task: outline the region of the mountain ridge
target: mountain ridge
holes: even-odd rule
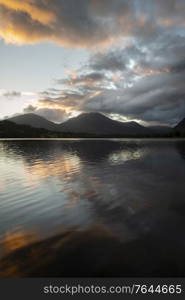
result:
[[[35,128],[43,128],[49,130],[55,131],[57,129],[58,125],[50,121],[45,118],[33,113],[26,113],[28,114],[24,114],[13,117],[6,119],[7,120],[15,123],[19,125],[27,125],[31,126]]]
[[[184,134],[185,118],[181,121],[173,128],[160,126],[156,126],[146,127],[141,125],[134,121],[128,122],[124,122],[118,121],[111,119],[104,115],[100,113],[94,112],[89,113],[83,113],[64,122],[59,124],[54,123],[50,121],[45,118],[33,113],[19,115],[6,120],[19,125],[27,125],[35,128],[48,130],[52,132],[64,134],[69,133],[76,135],[78,134],[82,134],[98,136],[133,136],[137,137],[159,135],[166,135],[181,132]]]
[[[136,134],[143,135],[148,134],[149,130],[136,122],[130,121],[132,122],[122,122],[111,119],[100,113],[93,112],[91,113],[85,113],[81,114],[62,123],[56,124],[50,121],[45,118],[32,113],[17,116],[7,119],[7,120],[15,123],[21,125],[27,125],[31,126],[35,128],[43,128],[48,130],[60,132],[85,133],[97,135],[138,135]]]
[[[147,134],[149,133],[148,129],[141,125],[136,122],[124,122],[116,121],[107,117],[102,114],[98,113],[85,113],[73,118],[72,118],[63,123],[59,125],[61,131],[64,132],[80,132],[78,133],[86,132],[92,134],[108,135],[111,134],[120,135],[118,134],[125,135],[133,135],[137,134],[142,135]]]

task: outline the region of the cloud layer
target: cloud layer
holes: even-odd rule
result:
[[[38,103],[51,108],[59,108],[63,109],[66,107],[72,110],[81,111],[97,111],[109,114],[114,114],[119,116],[123,116],[127,119],[135,119],[146,122],[150,124],[165,124],[174,125],[185,116],[185,87],[184,83],[185,71],[185,37],[177,32],[174,33],[163,31],[151,41],[145,39],[141,41],[136,40],[130,45],[126,47],[115,47],[103,52],[93,53],[85,66],[68,75],[67,79],[61,79],[56,81],[61,87],[61,89],[52,89],[42,93],[43,98]]]
[[[159,31],[161,27],[170,27],[174,26],[183,27],[185,26],[184,16],[185,6],[184,0],[147,0],[100,0],[66,0],[9,0],[0,0],[0,36],[8,42],[23,44],[35,43],[45,41],[52,41],[64,45],[76,47],[97,47],[97,45],[105,46],[111,43],[115,43],[117,39],[134,36],[147,36],[149,37]]]
[[[38,102],[33,107],[35,112],[58,122],[75,113],[86,111],[98,111],[130,119],[135,119],[149,123],[174,124],[185,116],[185,89],[184,85],[185,67],[185,0],[100,0],[4,0],[0,0],[0,37],[7,42],[22,44],[39,43],[45,41],[55,42],[63,46],[69,46],[75,48],[86,48],[89,52],[90,58],[88,62],[78,70],[69,73],[67,77],[56,80],[57,88],[52,88],[40,93]],[[15,92],[3,96],[5,97],[19,97]],[[28,105],[24,111],[30,111],[31,107]]]

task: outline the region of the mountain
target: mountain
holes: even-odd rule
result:
[[[64,123],[58,124],[53,123],[42,117],[32,113],[20,115],[7,120],[15,123],[19,125],[28,125],[34,128],[41,128],[52,131],[64,133],[68,133],[66,132],[77,134],[77,133],[82,134],[96,135],[98,136],[102,135],[129,136],[138,136],[136,135],[142,136],[150,134],[150,130],[142,126],[135,122],[119,122],[111,119],[99,113],[85,113],[78,116],[70,119]]]
[[[7,120],[12,123],[19,125],[32,127],[32,129],[25,127],[25,132],[23,135],[23,127],[17,127],[16,132],[12,132],[11,126],[8,126],[8,137],[11,133],[13,137],[14,136],[19,136],[20,135],[26,137],[27,132],[29,136],[33,136],[34,133],[36,138],[38,136],[67,137],[100,137],[104,136],[117,137],[129,137],[162,136],[166,136],[185,135],[185,119],[180,122],[175,128],[173,128],[162,126],[157,126],[145,127],[141,125],[136,122],[121,122],[113,120],[100,113],[84,113],[74,118],[71,118],[65,122],[60,124],[56,124],[42,117],[32,113],[13,117]],[[40,128],[46,131],[40,132]],[[0,134],[4,136],[3,132]],[[36,134],[37,130],[39,132]]]
[[[164,126],[149,126],[148,128],[154,133],[152,134],[163,135],[169,134],[173,132],[173,128],[172,127]]]
[[[56,131],[53,131],[42,128],[38,128],[27,125],[21,125],[10,121],[4,120],[5,121],[0,121],[0,138],[78,138],[80,134],[70,133],[64,133]],[[80,137],[86,137],[85,135],[81,134]]]
[[[185,133],[185,118],[177,124],[174,129],[175,129],[176,132],[180,132],[179,133],[184,135]]]
[[[57,131],[58,125],[42,117],[32,113],[28,113],[28,114],[19,115],[8,119],[8,121],[14,122],[15,123],[19,125],[28,125],[35,128],[42,128],[47,130],[56,131]]]
[[[0,138],[34,138],[51,137],[55,137],[57,134],[57,132],[47,130],[42,128],[38,128],[32,127],[28,125],[20,125],[10,121],[4,120],[5,121],[0,121]]]
[[[100,135],[131,136],[135,136],[139,135],[140,136],[150,134],[150,130],[142,126],[135,122],[121,122],[113,120],[99,113],[85,113],[73,118],[72,118],[63,123],[59,125],[60,131],[64,132],[85,133]]]

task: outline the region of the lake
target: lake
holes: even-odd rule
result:
[[[185,140],[167,139],[123,139],[85,140],[81,139],[63,140],[0,140],[0,233],[1,237],[16,230],[32,231],[43,237],[50,236],[67,226],[77,226],[84,228],[94,224],[104,225],[117,234],[124,240],[132,239],[146,232],[166,230],[166,234],[180,240],[184,231],[185,203]]]

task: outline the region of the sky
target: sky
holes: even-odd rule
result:
[[[84,112],[100,112],[115,119],[123,121],[134,120],[145,125],[174,125],[185,117],[185,0],[66,0],[0,0],[0,119],[23,113],[35,113],[55,122],[59,123]]]

